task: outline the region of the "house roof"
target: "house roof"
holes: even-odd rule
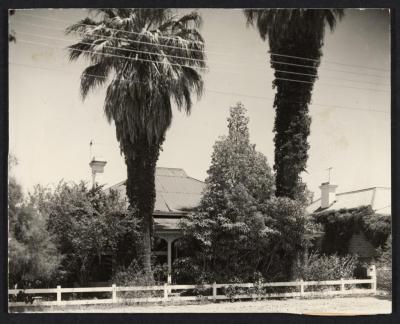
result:
[[[197,207],[200,202],[205,184],[202,181],[189,177],[183,169],[175,168],[169,168],[157,167],[155,175],[156,196],[154,212],[155,215],[166,215],[182,213],[186,209]],[[119,191],[122,197],[126,197],[126,193],[125,180],[109,188]]]
[[[362,206],[371,206],[374,211],[380,214],[384,214],[391,215],[391,187],[373,187],[364,189],[352,191],[341,193],[336,193],[336,199],[328,208],[322,209],[320,208],[321,204],[321,198],[314,201],[307,207],[307,212],[312,213],[317,211],[328,210],[337,210],[345,208],[354,208]]]

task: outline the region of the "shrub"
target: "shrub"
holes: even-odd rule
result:
[[[148,286],[154,284],[154,280],[149,279],[149,275],[148,277],[135,259],[128,267],[121,267],[113,274],[112,282],[119,286]],[[161,296],[162,292],[158,291],[134,291],[132,292],[120,292],[118,295],[123,298],[133,298],[152,297]]]
[[[295,264],[294,271],[295,278],[304,280],[305,281],[320,281],[345,279],[352,278],[355,270],[358,264],[358,260],[357,256],[349,255],[344,256],[332,255],[321,255],[315,252],[305,256]]]
[[[377,250],[377,260],[376,264],[377,276],[377,288],[384,290],[391,294],[392,290],[392,246],[391,235],[387,240],[386,245],[382,248]]]
[[[166,281],[167,283],[168,273],[168,265],[166,264],[156,264],[158,265],[154,265],[152,269],[154,279],[157,284],[164,284]]]
[[[172,265],[172,277],[176,283],[181,284],[191,284],[195,283],[199,284],[203,281],[204,273],[201,272],[197,264],[195,259],[190,257],[183,258],[179,258],[174,261]]]

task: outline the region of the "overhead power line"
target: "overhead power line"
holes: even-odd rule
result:
[[[123,40],[129,42],[133,42],[142,43],[155,46],[162,46],[170,48],[175,48],[182,49],[182,47],[178,47],[170,45],[149,43],[149,42],[138,41],[126,38],[117,37],[101,35],[102,37],[106,38]],[[358,65],[349,64],[338,62],[324,60],[324,63],[341,65],[351,67],[384,71],[389,71],[391,70],[373,67]],[[285,57],[297,59],[301,59],[309,61],[320,62],[320,60],[310,58],[291,55],[277,53],[273,52],[268,52],[275,56]],[[64,29],[60,28],[50,28],[47,26],[26,23],[24,22],[19,22],[13,21],[17,23],[34,26],[41,28],[54,29],[64,31]],[[51,18],[41,16],[29,15],[31,17],[48,20],[55,21],[60,21],[62,20],[57,19]],[[217,54],[226,56],[227,55],[232,55],[232,53],[225,52],[225,53],[209,51],[204,51],[210,54]],[[75,22],[71,21],[63,20],[62,21],[74,24]],[[338,70],[340,72],[355,73],[351,71],[342,71]],[[195,49],[191,49],[191,51],[199,51],[204,52],[201,50]],[[325,70],[336,71],[332,69],[320,68]],[[116,30],[122,31],[124,30],[117,29]],[[25,14],[19,14],[22,15],[27,15]],[[87,26],[92,26],[91,24]],[[262,55],[258,57],[263,57]],[[373,76],[372,74],[368,76]]]
[[[341,65],[345,66],[361,68],[374,70],[390,72],[390,69],[385,69],[381,68],[371,67],[360,65],[348,64],[340,62],[324,60],[324,63]],[[319,59],[315,59],[297,56],[281,54],[279,54],[268,51],[271,55],[281,57],[292,58],[297,59],[310,61],[317,62],[321,62],[321,60]]]
[[[176,66],[186,67],[188,68],[209,71],[209,69],[204,67],[184,65],[182,64],[174,63],[163,61],[157,61],[140,58],[135,58],[114,54],[85,50],[77,49],[73,50],[78,51],[85,53],[91,53],[97,55],[101,55],[115,57],[128,60],[148,62],[162,64],[166,64]],[[380,92],[387,92],[389,91],[376,89],[360,88],[348,86],[333,84],[319,83],[319,85],[330,86],[340,87],[345,88],[350,88],[354,89],[371,91]],[[50,44],[30,41],[22,39],[18,41],[30,44],[45,46],[52,48],[61,49],[65,48],[55,46]],[[314,83],[312,82],[293,79],[278,78],[274,79],[283,79],[287,81],[291,81],[305,83]],[[233,71],[224,71],[229,73]]]
[[[369,88],[364,88],[349,86],[342,86],[334,84],[324,83],[319,83],[319,84],[327,86],[333,86],[349,88],[354,89],[371,91],[376,92],[387,92],[389,91],[379,89]],[[315,83],[311,81],[307,81],[294,79],[282,78],[277,77],[274,79],[279,80],[302,83],[315,84]]]
[[[147,54],[156,55],[164,57],[168,57],[197,62],[202,62],[206,63],[207,62],[224,65],[236,65],[236,63],[221,62],[213,61],[209,61],[201,59],[190,58],[177,55],[172,55],[163,53],[163,54],[155,52],[124,48],[116,47],[114,46],[104,45],[104,47],[112,49],[116,49],[121,51]],[[53,40],[59,40],[65,42],[70,42],[70,40],[63,38],[47,36],[48,35],[40,35],[32,33],[22,32],[17,33],[21,34],[41,38]],[[304,73],[296,72],[282,70],[278,70],[274,70],[281,73],[298,75],[309,76],[318,78],[317,74]],[[367,82],[359,80],[338,78],[326,76],[326,78],[334,80],[346,81],[358,83],[377,84],[373,82]],[[90,45],[94,45],[96,44],[85,42],[79,42],[82,44]],[[388,85],[390,84],[384,83],[380,83],[384,85]]]
[[[369,112],[374,112],[386,114],[390,114],[388,111],[373,109],[365,109],[356,107],[346,106],[334,105],[319,103],[312,103],[311,101],[310,105],[326,107],[331,108],[341,109],[354,110]],[[240,93],[232,92],[221,91],[221,90],[210,89],[206,87],[205,91],[207,92],[225,95],[232,95],[250,98],[265,100],[274,101],[274,98],[263,96],[258,96]],[[26,64],[14,62],[10,62],[11,65],[24,67],[48,71],[53,71],[66,73],[75,75],[75,73],[64,69],[60,69],[37,66]],[[81,75],[85,75],[105,79],[108,77],[93,74],[82,73]],[[119,80],[123,82],[134,83],[144,83],[146,82],[135,81],[124,79]],[[292,102],[295,103],[303,103],[301,102]]]
[[[351,74],[355,74],[359,75],[372,77],[379,78],[387,79],[388,78],[386,75],[386,77],[378,75],[362,73],[351,71],[341,70],[326,68],[321,68],[321,70],[325,70],[330,71],[339,72]],[[298,64],[287,62],[278,61],[270,60],[271,63],[273,63],[281,65],[285,65],[301,67],[310,68],[317,70],[318,68],[314,66],[305,65],[303,64]]]
[[[345,81],[358,83],[362,83],[375,85],[378,83],[374,82],[371,82],[359,80],[350,79],[338,78],[328,76],[324,76],[324,78],[341,81]],[[320,77],[316,74],[314,74],[295,72],[283,70],[278,70],[276,69],[273,71],[281,73],[299,75],[306,76],[310,76],[315,78],[319,78]],[[378,84],[390,86],[390,84],[381,82]]]
[[[108,53],[92,51],[88,50],[83,50],[74,48],[73,50],[85,53],[91,53],[97,55],[99,55],[115,57],[127,60],[149,62],[161,64],[166,64],[176,66],[192,68],[193,69],[208,70],[208,68],[201,67],[197,66],[193,66],[175,63],[170,62],[149,60],[141,58],[128,57],[126,56]],[[21,39],[19,39],[19,42],[23,42],[31,44],[44,46],[52,48],[60,49],[64,50],[66,48],[62,47],[58,47],[50,44],[37,42]]]
[[[136,40],[120,37],[109,36],[98,34],[95,34],[87,36],[100,36],[105,39],[115,39],[123,41],[130,43],[134,43],[143,44],[160,47],[167,48],[178,49],[183,50],[188,49],[181,46],[177,46],[164,44],[157,44],[149,42]],[[26,25],[34,26],[46,29],[51,29],[56,30],[65,31],[65,29],[59,28],[50,28],[47,26],[42,26],[35,24],[30,24],[23,22],[17,22],[15,23]],[[190,48],[190,51],[195,52],[206,52],[202,50]]]
[[[197,62],[208,62],[204,60],[184,57],[176,55],[162,54],[154,52],[128,49],[116,47],[105,45],[104,47],[117,49],[119,50],[138,53],[142,53],[155,55],[162,56],[178,58],[179,59],[192,61]],[[331,77],[332,76],[325,76],[325,78],[335,80],[345,81],[358,83],[377,84],[373,82],[368,82],[359,80],[355,80]],[[35,37],[58,40],[63,41],[69,41],[69,40],[56,37],[52,37],[23,32],[19,32],[22,34],[30,35]],[[274,71],[284,73],[290,74],[310,76],[317,77],[317,74],[303,73],[290,71],[278,70]],[[225,65],[236,65],[235,63],[219,62],[212,62],[215,63]],[[374,75],[358,73],[352,72],[344,71],[342,72],[348,73],[364,75],[369,76],[374,76]],[[277,63],[284,65],[294,65],[287,62],[280,62],[274,61]],[[234,71],[229,70],[228,73],[239,74]],[[82,44],[93,45],[92,43],[81,42]],[[49,44],[41,43],[45,46],[49,46]],[[380,83],[383,85],[388,85],[390,84],[384,83]],[[30,42],[26,40],[23,40],[23,42]],[[297,66],[303,66],[302,64]],[[379,75],[374,77],[380,77]],[[108,54],[111,55],[116,55],[114,54]],[[304,65],[306,67],[310,67],[305,65]]]
[[[71,23],[75,25],[78,25],[92,27],[98,27],[93,25],[82,23],[73,22],[68,20],[58,19],[40,16],[36,15],[24,14],[19,14],[22,16],[37,18],[44,19],[51,21],[62,22]],[[157,37],[159,38],[177,40],[188,43],[197,43],[203,45],[204,45],[204,43],[199,41],[192,41],[194,40],[189,41],[181,38],[177,36],[171,37],[173,36],[166,36],[158,35]],[[132,31],[128,31],[120,29],[104,26],[104,28],[130,34],[139,35],[145,35],[142,33]]]
[[[155,52],[147,51],[132,49],[118,47],[106,45],[103,46],[103,47],[120,50],[121,51],[139,53],[155,55],[181,59],[186,60],[201,62],[206,62],[206,60],[192,58],[175,55],[165,54]],[[55,37],[44,36],[30,33],[22,32],[18,32],[21,34],[28,35],[41,38],[53,40],[58,40],[66,42],[69,42],[69,40],[61,38]],[[80,41],[79,43],[82,44],[87,45],[96,46],[96,44],[85,42]],[[222,62],[218,64],[224,64],[224,62]],[[75,49],[68,47],[73,50]]]

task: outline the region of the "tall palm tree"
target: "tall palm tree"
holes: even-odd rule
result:
[[[275,70],[275,79],[272,86],[277,88],[274,103],[276,114],[274,127],[275,157],[274,168],[276,172],[276,195],[292,198],[298,198],[304,195],[305,186],[302,182],[300,176],[301,172],[306,170],[309,145],[307,139],[310,133],[311,119],[308,112],[308,106],[311,100],[312,92],[322,54],[322,50],[326,24],[333,31],[338,19],[341,19],[344,13],[342,9],[245,9],[244,13],[247,19],[247,24],[256,26],[262,39],[269,41],[271,67]]]
[[[67,28],[65,33],[78,35],[80,39],[79,43],[69,46],[69,57],[72,62],[82,56],[89,61],[89,66],[82,72],[80,88],[83,99],[88,95],[89,91],[101,85],[108,84],[104,105],[105,114],[109,122],[114,122],[116,127],[116,135],[127,166],[127,195],[131,206],[136,208],[142,222],[143,236],[143,264],[146,275],[151,276],[151,252],[152,220],[155,198],[155,169],[161,147],[172,119],[172,102],[176,103],[177,107],[189,113],[191,109],[193,92],[200,98],[203,87],[203,82],[200,73],[205,67],[205,57],[203,40],[198,30],[201,23],[201,17],[195,12],[180,16],[171,9],[96,9],[94,18],[88,17]]]

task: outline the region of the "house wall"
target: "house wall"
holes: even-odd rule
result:
[[[359,232],[361,233],[355,234],[354,233],[349,242],[349,247],[348,249],[349,253],[353,254],[357,254],[359,257],[364,258],[371,258],[373,257],[375,252],[375,248],[373,246],[367,239],[364,234],[365,233]]]

